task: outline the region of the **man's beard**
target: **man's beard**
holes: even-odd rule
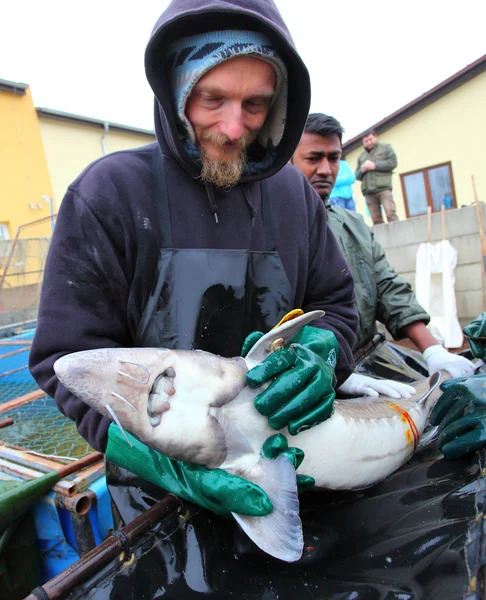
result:
[[[218,187],[225,187],[229,188],[234,186],[239,182],[247,164],[247,155],[246,150],[250,143],[255,139],[257,132],[249,132],[237,140],[233,142],[231,149],[226,149],[225,144],[230,141],[226,135],[208,132],[202,134],[202,139],[210,141],[213,145],[218,146],[219,152],[219,157],[210,156],[200,143],[199,148],[202,164],[201,177],[204,181],[212,184]],[[234,151],[235,146],[239,151],[235,156]]]

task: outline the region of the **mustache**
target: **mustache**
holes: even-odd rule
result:
[[[210,142],[218,146],[224,147],[228,143],[240,150],[243,150],[256,138],[257,132],[253,132],[249,131],[245,133],[239,138],[236,140],[232,140],[224,134],[219,132],[215,132],[207,131],[202,134],[201,138]]]
[[[331,176],[327,176],[325,177],[314,177],[311,179],[311,183],[324,183],[333,184],[334,182],[333,178]]]

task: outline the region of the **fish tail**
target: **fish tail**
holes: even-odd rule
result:
[[[274,557],[287,562],[297,561],[301,557],[303,550],[303,538],[302,525],[299,513],[299,503],[295,468],[284,456],[280,456],[275,459],[262,458],[249,474],[245,474],[245,478],[259,486],[265,491],[273,505],[273,510],[270,514],[263,517],[253,517],[232,513],[236,520],[245,532],[259,548]]]

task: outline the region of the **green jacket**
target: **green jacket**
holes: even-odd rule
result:
[[[371,151],[365,149],[359,157],[355,174],[356,178],[362,181],[362,191],[363,195],[372,194],[392,189],[392,170],[397,167],[397,159],[394,151],[389,144],[376,143]],[[363,172],[360,167],[366,160],[370,160],[374,162],[376,166],[376,170]]]
[[[371,230],[365,223],[361,215],[335,205],[326,204],[329,225],[351,270],[355,283],[356,304],[360,320],[355,351],[367,344],[376,333],[375,320],[383,323],[395,340],[403,339],[402,327],[417,321],[429,322],[430,317],[418,302],[408,282],[397,274],[386,258],[383,248],[376,240]]]

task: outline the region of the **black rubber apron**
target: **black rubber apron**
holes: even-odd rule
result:
[[[244,339],[252,331],[268,331],[288,312],[294,308],[292,290],[276,248],[266,184],[262,181],[262,209],[266,242],[266,251],[223,249],[173,249],[168,196],[162,155],[157,147],[153,155],[153,166],[155,182],[154,197],[158,210],[161,235],[161,246],[153,288],[144,310],[134,342],[134,347],[162,347],[174,349],[200,349],[226,356],[239,356]],[[112,464],[107,464],[107,477],[113,501],[123,522],[129,522],[154,502],[149,498],[159,499],[162,491]]]

